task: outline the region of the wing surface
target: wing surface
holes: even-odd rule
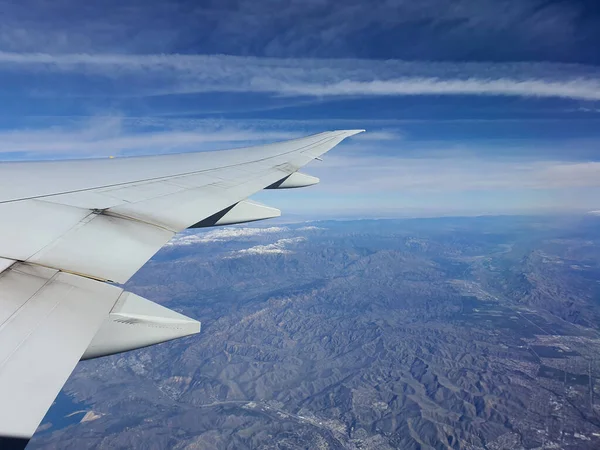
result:
[[[262,219],[277,216],[279,211],[248,200],[251,195],[266,188],[296,187],[314,184],[318,180],[297,171],[361,129],[322,133],[304,138],[256,147],[213,152],[126,158],[0,164],[0,447],[25,442],[30,437],[80,358],[94,357],[148,345],[199,331],[199,323],[128,293],[106,281],[124,283],[178,232],[194,226],[210,226]]]

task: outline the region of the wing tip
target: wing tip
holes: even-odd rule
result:
[[[360,133],[366,132],[366,130],[364,129],[354,129],[352,130],[339,130],[337,131],[343,133],[347,136],[345,137],[349,137]]]

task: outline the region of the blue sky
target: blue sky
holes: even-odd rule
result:
[[[378,2],[318,0],[266,1],[130,1],[77,2],[73,0],[0,2],[0,156],[3,160],[117,156],[215,149],[251,145],[337,128],[366,128],[369,132],[354,138],[307,171],[322,178],[320,186],[295,192],[259,194],[258,199],[280,208],[291,217],[378,217],[516,213],[574,213],[600,209],[600,8],[598,1],[485,0],[391,0]]]

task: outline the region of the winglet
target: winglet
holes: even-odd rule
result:
[[[347,136],[348,137],[361,133],[366,132],[366,130],[364,129],[357,129],[355,130],[340,130],[346,132]]]

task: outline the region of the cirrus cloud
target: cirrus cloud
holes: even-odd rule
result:
[[[57,54],[0,52],[0,72],[45,75],[60,75],[66,77],[85,77],[86,83],[99,78],[110,81],[113,94],[136,96],[151,95],[186,94],[209,92],[243,92],[290,96],[319,97],[364,96],[469,95],[536,97],[552,97],[594,101],[600,101],[600,70],[590,66],[538,63],[453,63],[409,62],[398,60],[381,61],[354,59],[288,59],[228,56],[224,55],[183,55]],[[76,82],[71,89],[77,90]],[[10,88],[10,82],[4,88]]]

